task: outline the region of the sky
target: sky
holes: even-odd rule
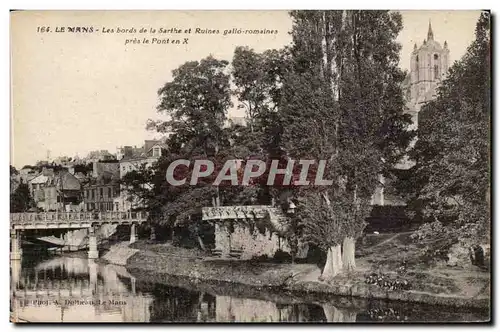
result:
[[[11,162],[17,168],[47,159],[48,150],[52,159],[58,156],[86,156],[90,151],[106,149],[114,153],[117,147],[126,145],[141,146],[145,140],[159,136],[145,130],[147,119],[157,119],[158,89],[171,79],[171,71],[187,61],[201,59],[211,54],[216,58],[230,60],[236,46],[248,46],[259,52],[272,48],[280,48],[291,42],[291,21],[286,11],[234,11],[164,12],[160,11],[120,12],[14,12],[11,17]],[[402,45],[400,67],[409,69],[410,54],[415,42],[419,47],[427,35],[429,20],[432,24],[435,40],[442,44],[447,40],[450,51],[450,65],[461,57],[474,38],[475,24],[481,12],[475,11],[403,11],[403,29],[397,39]],[[189,38],[189,45],[157,44],[125,44],[125,40],[136,37],[140,40],[173,37],[167,34],[149,33],[151,27],[157,30],[173,28],[183,29],[219,30],[220,34],[181,34],[176,37],[182,42],[185,37]],[[242,35],[223,35],[223,31],[234,28],[278,30],[278,34]],[[92,27],[100,32],[88,33],[67,33],[68,27]],[[136,29],[136,34],[118,33],[116,29]],[[42,27],[50,27],[50,34],[36,31]],[[231,110],[232,115],[241,117],[241,111]],[[149,32],[141,34],[137,31],[144,27]],[[116,33],[102,33],[113,28]],[[54,32],[63,28],[66,32]]]

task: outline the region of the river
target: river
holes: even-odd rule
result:
[[[143,278],[137,279],[123,267],[109,264],[96,263],[87,259],[63,256],[25,255],[22,261],[11,261],[11,320],[22,322],[238,322],[396,322],[464,322],[488,320],[488,311],[474,310],[459,310],[454,308],[436,307],[406,303],[363,300],[359,299],[339,298],[318,299],[310,296],[300,296],[288,294],[268,294],[264,291],[249,291],[236,286],[224,287],[199,283],[195,286],[181,282],[168,281],[156,282],[147,281]]]

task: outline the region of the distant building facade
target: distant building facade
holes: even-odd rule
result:
[[[91,151],[87,156],[85,159],[86,164],[87,163],[91,163],[95,162],[104,161],[116,160],[116,156],[112,154],[107,150],[97,150],[95,151]]]
[[[19,171],[20,180],[24,183],[28,183],[29,179],[30,180],[39,174],[35,167],[34,167],[27,165],[20,170]]]
[[[422,106],[436,97],[437,88],[446,77],[449,67],[449,57],[450,51],[445,40],[443,47],[439,42],[435,41],[431,23],[429,23],[427,38],[419,48],[415,43],[414,49],[411,55],[409,79],[406,80],[407,101],[408,113],[412,114],[413,125],[415,129],[418,127],[418,114]]]
[[[112,211],[114,210],[114,199],[120,196],[119,175],[119,163],[115,160],[108,161],[93,162],[93,167],[92,176],[88,182],[84,187],[83,195],[84,199],[84,207],[86,211],[97,211],[101,212]]]
[[[142,167],[149,168],[162,156],[167,152],[167,148],[166,144],[159,140],[145,140],[144,146],[141,148],[126,146],[118,149],[117,156],[121,157],[119,161],[119,176],[121,180],[127,174],[132,171],[139,171]],[[114,206],[116,211],[128,211],[142,206],[142,202],[136,197],[131,196],[123,185],[120,188],[120,195],[114,199]]]
[[[111,211],[115,210],[114,203],[115,198],[119,197],[120,193],[120,185],[116,182],[112,182],[108,183],[90,183],[85,186],[84,191],[84,202],[86,211],[98,211],[102,212]]]
[[[419,48],[416,43],[410,57],[410,71],[403,84],[403,89],[405,92],[407,113],[411,115],[412,120],[412,124],[409,129],[415,131],[418,127],[418,120],[421,107],[430,101],[436,98],[437,88],[446,77],[449,67],[449,56],[450,52],[446,40],[442,46],[435,40],[433,31],[430,21],[429,23],[427,37]],[[401,198],[392,193],[391,186],[388,180],[381,175],[379,179],[380,185],[372,198],[372,205],[405,205]],[[410,169],[416,164],[406,156],[394,167],[398,170],[405,171]],[[416,139],[409,145],[414,146]]]
[[[44,168],[40,174],[29,181],[28,182],[29,187],[37,208],[46,211],[77,211],[81,210],[81,185],[79,180],[65,169],[59,170]]]

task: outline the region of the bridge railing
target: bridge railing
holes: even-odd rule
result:
[[[252,218],[261,218],[265,217],[267,212],[271,210],[276,210],[272,207],[267,205],[252,205],[248,206],[231,206],[209,207],[202,207],[202,219],[205,220],[229,219]]]
[[[133,212],[110,211],[106,212],[53,212],[31,213],[12,213],[10,216],[12,222],[16,223],[39,222],[75,221],[87,221],[91,220],[104,221],[121,220],[125,221],[130,220],[143,220],[147,219],[148,215],[146,212]]]

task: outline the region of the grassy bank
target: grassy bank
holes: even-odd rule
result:
[[[283,292],[320,295],[336,295],[368,299],[394,300],[444,306],[478,308],[488,308],[490,304],[490,276],[488,272],[476,270],[439,266],[423,268],[412,256],[414,249],[408,246],[403,235],[397,235],[385,238],[382,237],[368,244],[357,260],[357,270],[352,273],[341,274],[329,281],[319,281],[321,270],[316,264],[285,264],[230,260],[217,260],[196,249],[187,249],[175,247],[169,244],[151,244],[144,242],[139,242],[131,246],[139,251],[127,260],[127,269],[139,277],[144,276],[158,275],[184,278],[195,284],[201,281],[249,286],[258,289],[274,289]],[[366,276],[373,273],[381,274],[390,279],[407,280],[411,287],[406,290],[392,290],[376,285],[366,283]],[[401,260],[411,261],[411,265],[403,275],[396,272]]]

